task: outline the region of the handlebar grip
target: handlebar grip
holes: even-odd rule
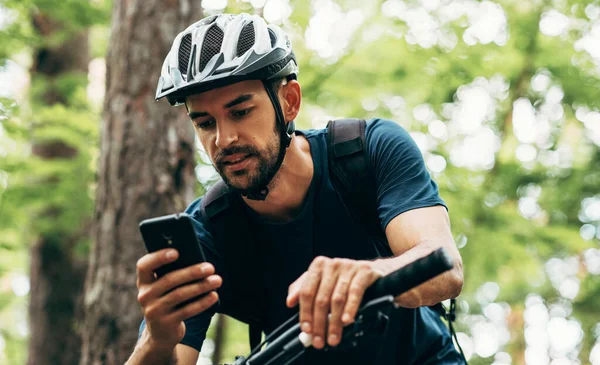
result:
[[[453,263],[451,258],[444,248],[439,248],[428,255],[413,262],[379,279],[369,288],[365,294],[365,299],[371,299],[389,295],[398,296],[444,272],[453,268]]]

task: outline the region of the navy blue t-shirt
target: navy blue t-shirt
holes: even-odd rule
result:
[[[314,165],[314,174],[304,205],[295,220],[282,223],[266,221],[248,207],[247,212],[254,229],[254,237],[262,262],[258,263],[266,291],[266,306],[262,320],[267,335],[296,312],[285,305],[289,285],[305,272],[315,256],[341,257],[355,259],[373,259],[377,257],[375,246],[362,226],[354,224],[330,180],[327,155],[327,129],[296,132],[305,136],[309,142]],[[421,153],[409,134],[399,125],[391,121],[376,119],[368,121],[366,129],[366,144],[377,185],[378,213],[383,230],[395,216],[412,209],[445,204],[438,194],[437,186],[426,170]],[[397,329],[395,344],[399,364],[463,364],[452,343],[448,329],[433,310],[427,307],[413,309],[399,308],[391,326]],[[191,204],[185,211],[193,217],[199,241],[208,260],[214,265],[218,273],[224,270],[222,260],[200,211],[201,197]],[[364,349],[334,354],[312,349],[297,364],[329,364],[334,363],[365,364],[375,355]],[[212,316],[219,308],[215,306],[208,311],[186,321],[186,334],[181,342],[200,351]],[[142,321],[140,333],[145,325]]]

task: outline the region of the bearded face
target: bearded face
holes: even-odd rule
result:
[[[213,159],[214,166],[226,184],[231,188],[236,190],[242,194],[247,194],[247,192],[265,187],[278,168],[277,161],[279,150],[281,143],[277,131],[273,131],[265,146],[260,149],[252,145],[231,146],[217,152]]]
[[[186,100],[188,112],[200,140],[216,169],[226,184],[245,195],[250,192],[265,188],[277,171],[281,142],[281,128],[276,121],[275,109],[263,83],[257,80],[249,80],[189,96]]]

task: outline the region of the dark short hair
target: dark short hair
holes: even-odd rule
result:
[[[268,80],[266,83],[266,87],[267,87],[276,94],[277,94],[281,87],[283,82],[286,78],[284,77],[285,78],[280,78],[272,80]]]

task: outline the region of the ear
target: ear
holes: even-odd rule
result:
[[[282,107],[283,114],[286,121],[290,121],[295,120],[298,114],[299,114],[302,96],[299,82],[296,80],[290,80],[284,85],[280,88],[280,96],[283,102]]]

